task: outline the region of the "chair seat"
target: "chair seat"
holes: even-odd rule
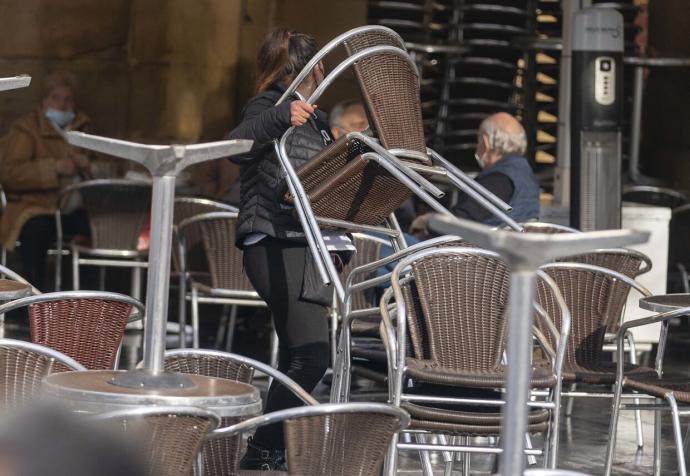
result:
[[[372,321],[364,319],[356,319],[352,321],[351,327],[351,331],[354,337],[359,337],[359,336],[380,338],[380,320]]]
[[[288,472],[281,471],[259,470],[241,470],[236,473],[237,476],[288,476]]]
[[[409,428],[413,429],[459,433],[465,435],[488,436],[501,434],[501,412],[484,412],[444,409],[404,402],[400,406],[409,413],[412,418]],[[547,431],[549,418],[549,411],[545,409],[534,409],[529,412],[528,423],[528,432],[533,433],[539,433]]]
[[[659,398],[664,398],[670,392],[677,401],[686,403],[690,403],[690,381],[687,377],[659,378],[656,376],[631,377],[627,377],[624,384],[626,388],[634,389]]]
[[[603,362],[598,365],[591,367],[580,367],[573,369],[564,369],[562,373],[563,381],[569,383],[607,384],[614,384],[616,380],[616,363],[612,362]],[[655,370],[651,368],[632,364],[626,363],[624,367],[624,371],[627,376],[638,378],[650,377],[655,378],[657,375]]]
[[[505,366],[501,366],[494,370],[475,372],[462,372],[449,368],[440,366],[433,361],[407,358],[407,375],[419,381],[445,385],[454,385],[478,388],[496,388],[505,386],[507,374]],[[532,372],[531,387],[536,388],[552,388],[556,383],[556,379],[549,369],[535,367]]]
[[[148,251],[143,251],[123,249],[101,249],[93,248],[88,245],[82,244],[73,244],[71,247],[81,254],[85,254],[98,257],[107,258],[123,259],[142,258],[147,258],[148,254]]]

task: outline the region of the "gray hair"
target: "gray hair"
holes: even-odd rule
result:
[[[332,128],[340,128],[342,123],[342,118],[348,108],[361,103],[359,101],[351,100],[345,100],[336,104],[332,109],[329,115],[329,126]]]
[[[488,136],[491,148],[497,152],[502,158],[512,154],[524,155],[527,147],[527,140],[524,128],[518,122],[519,128],[519,133],[512,133],[501,128],[490,116],[482,121],[478,132],[480,136],[484,134]]]

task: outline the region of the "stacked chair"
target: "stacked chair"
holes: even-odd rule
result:
[[[344,290],[323,240],[319,226],[355,231],[374,231],[395,237],[397,246],[406,247],[399,231],[390,217],[397,207],[414,194],[435,211],[449,215],[449,211],[438,202],[444,193],[428,180],[433,177],[446,177],[452,184],[475,198],[494,214],[516,230],[522,230],[505,212],[511,208],[468,177],[425,144],[419,92],[419,75],[400,37],[390,29],[378,25],[350,30],[328,43],[298,75],[277,104],[281,103],[294,92],[311,70],[329,53],[341,45],[345,47],[347,58],[333,70],[307,101],[314,103],[334,80],[348,68],[353,67],[371,121],[372,135],[356,133],[347,134],[318,154],[298,171],[294,170],[287,155],[286,144],[295,129],[291,127],[275,145],[281,165],[286,170],[286,200],[294,204],[313,254],[320,274],[325,283],[333,283],[339,298],[343,300]],[[393,223],[388,227],[381,227],[386,222]]]

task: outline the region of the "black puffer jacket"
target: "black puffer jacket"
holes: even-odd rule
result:
[[[292,206],[284,203],[283,199],[286,188],[284,172],[274,151],[273,140],[279,139],[290,126],[290,102],[297,97],[290,98],[278,106],[274,106],[287,87],[281,83],[276,83],[267,90],[252,98],[244,109],[241,123],[228,135],[228,139],[249,139],[255,141],[252,150],[245,154],[233,156],[230,160],[241,165],[240,179],[241,195],[240,210],[236,228],[236,244],[241,247],[244,239],[250,233],[262,233],[276,238],[299,240],[303,239],[303,232]],[[325,114],[317,110],[315,116],[304,125],[297,128],[286,144],[287,153],[293,166],[296,170],[332,141]]]

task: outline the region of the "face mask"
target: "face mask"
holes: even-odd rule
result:
[[[480,168],[483,169],[484,167],[484,163],[481,157],[476,153],[474,155],[475,159],[477,162]]]
[[[47,118],[59,127],[63,128],[72,122],[75,117],[74,111],[65,111],[49,108],[48,107],[44,113]]]

